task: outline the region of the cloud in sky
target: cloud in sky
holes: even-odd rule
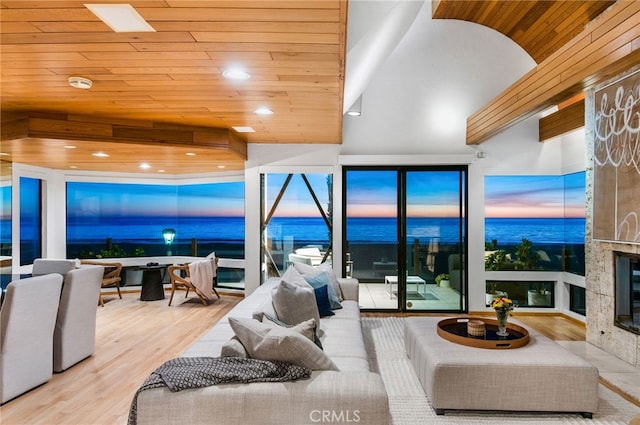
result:
[[[244,216],[244,182],[217,183],[181,186],[165,185],[151,185],[96,183],[68,183],[68,214],[75,216],[93,216],[97,215],[129,217],[142,216],[154,217],[171,216],[198,216],[202,217],[229,216]]]
[[[409,171],[406,175],[406,193],[407,213],[409,217],[449,217],[458,215],[460,200],[460,173],[456,171]],[[394,217],[398,215],[397,209],[398,195],[398,182],[396,170],[378,170],[364,171],[358,170],[347,172],[347,216],[352,217]]]
[[[584,217],[585,193],[584,172],[561,176],[485,176],[485,217],[490,218],[535,218]]]

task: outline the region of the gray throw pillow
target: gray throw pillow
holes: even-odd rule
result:
[[[229,322],[236,335],[247,350],[251,358],[273,361],[281,361],[308,368],[312,370],[339,370],[330,358],[310,340],[297,332],[285,327],[271,327],[254,319],[229,317]]]
[[[224,343],[221,349],[221,357],[233,357],[248,358],[249,356],[247,351],[240,341],[236,335]]]
[[[320,324],[320,316],[316,301],[314,289],[306,283],[307,288],[290,283],[283,279],[278,285],[272,289],[272,302],[277,315],[278,319],[289,325],[295,325],[310,319],[315,319],[316,324]]]
[[[281,280],[285,280],[289,283],[297,285],[297,286],[306,287],[310,286],[303,275],[295,267],[289,266],[281,278]]]
[[[330,283],[333,287],[336,294],[340,302],[344,300],[344,297],[335,273],[330,263],[326,262],[314,267],[306,264],[294,262],[293,265],[298,272],[304,277],[314,277],[321,273],[326,272],[328,279]]]
[[[257,318],[254,314],[253,318],[269,326],[278,326],[287,327],[292,329],[311,339],[320,349],[324,349],[318,335],[318,330],[314,319],[310,319],[297,325],[293,326],[287,324],[276,318],[265,313],[261,313]]]

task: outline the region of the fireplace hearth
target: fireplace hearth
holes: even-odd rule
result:
[[[615,264],[615,325],[636,334],[640,334],[640,255],[618,252],[614,252]]]

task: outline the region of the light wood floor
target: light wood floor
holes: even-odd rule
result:
[[[181,353],[242,299],[236,296],[223,295],[221,299],[205,307],[195,297],[181,305],[183,294],[178,294],[171,307],[167,307],[168,300],[151,302],[139,302],[137,293],[126,293],[121,301],[115,296],[105,296],[105,308],[99,307],[97,317],[97,347],[94,355],[60,374],[55,374],[49,382],[7,403],[0,408],[0,424],[7,425],[45,424],[50,425],[125,425],[130,404],[136,390],[152,371],[165,361],[177,356]],[[517,315],[517,319],[553,339],[570,340],[584,340],[584,325],[560,316]]]
[[[180,354],[240,301],[241,297],[224,295],[208,306],[202,305],[198,298],[190,294],[189,299],[183,304],[184,292],[178,292],[174,298],[172,306],[168,306],[168,292],[165,300],[146,302],[138,301],[139,293],[125,293],[122,300],[110,295],[105,296],[105,307],[98,307],[97,322],[97,347],[94,355],[65,371],[55,375],[49,382],[7,403],[0,408],[0,424],[6,425],[46,424],[83,425],[88,424],[126,425],[128,411],[133,395],[149,374],[165,361]]]

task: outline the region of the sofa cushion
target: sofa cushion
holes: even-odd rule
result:
[[[327,262],[322,263],[316,267],[300,263],[294,262],[293,265],[296,270],[304,277],[313,277],[321,273],[325,272],[327,275],[329,281],[333,287],[340,302],[344,299],[337,277],[331,265]]]
[[[273,288],[272,293],[272,300],[278,319],[290,325],[295,325],[312,318],[315,319],[316,323],[320,323],[320,317],[316,301],[315,292],[308,284],[306,288],[291,283],[283,279],[280,284]]]
[[[315,297],[320,317],[324,317],[331,316],[335,315],[331,308],[328,292],[328,285],[323,285],[314,289]]]
[[[339,370],[330,358],[309,339],[292,329],[283,327],[271,327],[254,319],[238,318],[230,317],[229,322],[234,331],[252,358],[275,361],[283,361],[314,370]]]
[[[304,280],[315,289],[316,289],[322,286],[327,286],[329,301],[331,309],[339,309],[343,307],[340,303],[339,298],[334,287],[330,282],[327,272],[322,272],[314,276],[308,276],[304,277]]]
[[[249,356],[247,351],[240,341],[236,335],[223,344],[221,350],[221,357],[233,357],[248,358]]]

